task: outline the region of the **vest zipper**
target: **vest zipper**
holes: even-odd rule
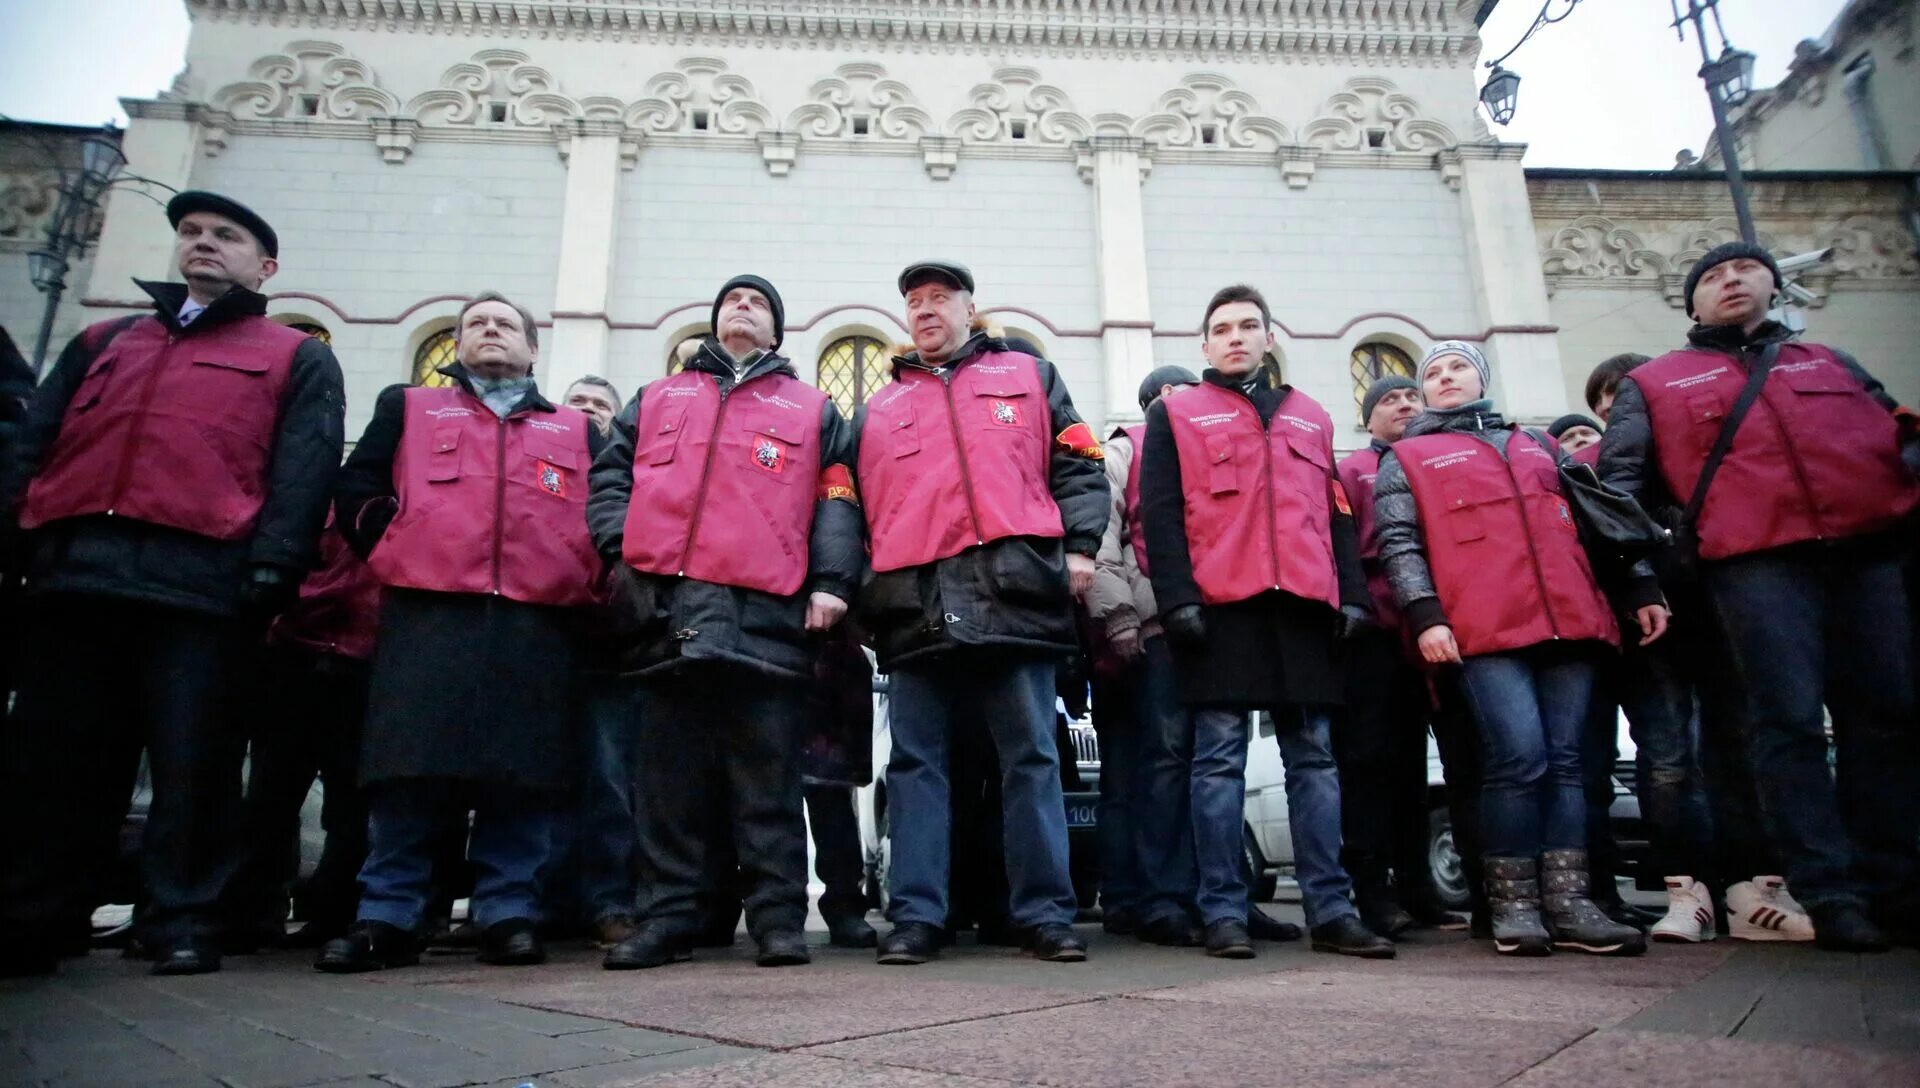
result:
[[[1268,509],[1268,522],[1269,528],[1266,541],[1272,575],[1272,589],[1280,591],[1280,567],[1277,550],[1278,526],[1277,504],[1274,498],[1273,459],[1271,424],[1269,420],[1262,423],[1263,444],[1262,453],[1263,477],[1263,489]],[[1255,418],[1259,418],[1257,406],[1253,406]],[[1250,407],[1253,401],[1248,397]]]
[[[695,497],[695,508],[689,524],[689,530],[676,572],[676,577],[685,577],[685,566],[703,518],[706,496],[722,423],[730,392],[738,387],[739,383],[730,388],[723,386],[716,380],[720,401],[709,438],[709,443]]]
[[[1541,598],[1541,609],[1547,620],[1554,639],[1559,641],[1562,637],[1553,613],[1538,551],[1533,538],[1533,530],[1529,521],[1525,495],[1521,490],[1513,470],[1512,444],[1519,439],[1520,432],[1517,426],[1509,439],[1504,465],[1513,493],[1518,503],[1522,533],[1526,540],[1533,570]]]
[[[955,443],[957,459],[961,474],[971,520],[976,536],[976,544],[982,545],[986,543],[982,534],[975,493],[965,448],[957,420],[957,411],[953,400],[949,378],[953,371],[950,367],[947,374],[939,376],[942,383],[949,423]]]
[[[492,594],[498,596],[501,592],[501,569],[506,471],[506,437],[507,419],[496,416],[497,431],[496,456],[496,506],[493,527],[492,554]],[[487,408],[488,413],[492,415],[492,408]]]
[[[120,464],[106,514],[112,517],[129,483],[133,468],[133,455],[146,421],[163,370],[170,362],[174,347],[181,338],[178,330],[170,330],[167,335],[167,342],[160,356],[151,369],[142,394],[137,416],[123,446]]]

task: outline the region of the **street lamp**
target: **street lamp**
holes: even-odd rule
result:
[[[1744,104],[1751,97],[1755,55],[1731,47],[1716,7],[1721,0],[1670,0],[1674,29],[1684,42],[1689,23],[1701,50],[1702,66],[1698,73],[1707,87],[1716,133],[1742,239],[1749,244],[1755,243],[1756,234],[1727,112]],[[1502,65],[1541,28],[1566,19],[1582,0],[1547,0],[1529,28],[1506,53],[1485,65],[1492,70],[1478,97],[1496,124],[1507,125],[1514,115],[1520,77]],[[1704,23],[1709,15],[1722,49],[1717,60],[1710,56]]]
[[[47,227],[46,246],[29,253],[29,276],[36,289],[48,296],[38,332],[33,360],[36,378],[41,374],[60,300],[67,287],[66,278],[72,256],[83,249],[91,237],[106,191],[118,180],[126,160],[119,146],[119,129],[110,124],[80,142],[78,170],[67,164],[65,155],[41,140],[55,173],[58,199]]]

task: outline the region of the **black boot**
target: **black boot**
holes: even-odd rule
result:
[[[863,916],[847,915],[837,915],[826,919],[831,946],[845,948],[873,948],[877,946],[878,937],[875,929]]]
[[[1884,952],[1890,947],[1886,936],[1857,906],[1842,904],[1806,908],[1814,926],[1816,947],[1828,950],[1852,952]]]
[[[656,921],[643,923],[636,934],[618,943],[606,953],[602,966],[608,970],[650,969],[690,959],[695,935],[680,928]]]
[[[1084,961],[1087,957],[1087,947],[1084,941],[1075,934],[1071,926],[1063,924],[1043,924],[1033,928],[1027,941],[1026,952],[1043,961],[1067,963]]]
[[[1385,858],[1375,853],[1348,852],[1347,867],[1353,882],[1355,903],[1363,922],[1376,933],[1390,940],[1395,939],[1416,923],[1414,917],[1400,906],[1391,888]]]
[[[1542,858],[1540,874],[1542,915],[1555,947],[1603,955],[1638,955],[1646,950],[1646,934],[1632,927],[1615,921],[1589,898],[1589,878],[1586,869],[1586,851],[1573,849],[1547,850]]]
[[[1395,957],[1395,949],[1392,941],[1379,935],[1353,914],[1344,914],[1334,920],[1310,928],[1312,950],[1375,959],[1391,959]]]
[[[908,922],[895,925],[890,932],[879,940],[876,957],[878,963],[885,965],[920,965],[938,957],[941,940],[940,928],[928,924]]]
[[[1534,858],[1489,856],[1484,861],[1490,935],[1499,954],[1542,957],[1551,953],[1552,937],[1542,922],[1537,862]]]
[[[798,966],[811,963],[811,957],[803,934],[796,929],[770,931],[757,939],[758,951],[755,964],[762,967]]]
[[[485,928],[481,935],[478,959],[481,963],[500,966],[524,966],[542,964],[546,959],[546,950],[533,921],[525,918],[513,918],[500,921]]]
[[[1248,911],[1247,928],[1251,937],[1256,940],[1272,942],[1300,941],[1304,933],[1301,927],[1292,923],[1279,921],[1268,915],[1257,906],[1250,906]]]
[[[330,973],[356,973],[392,967],[410,966],[418,963],[421,943],[415,934],[384,922],[365,920],[355,922],[346,935],[327,942],[316,957],[315,968]]]
[[[1204,939],[1206,954],[1214,957],[1230,959],[1253,959],[1256,954],[1247,926],[1238,920],[1227,919],[1206,926]]]

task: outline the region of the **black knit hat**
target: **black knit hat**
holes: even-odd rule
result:
[[[1558,439],[1568,430],[1578,426],[1584,426],[1598,433],[1603,430],[1602,425],[1591,417],[1577,413],[1570,413],[1554,420],[1546,429],[1551,437]]]
[[[1198,384],[1200,380],[1195,374],[1186,368],[1175,365],[1167,365],[1156,368],[1145,377],[1138,390],[1138,399],[1143,412],[1158,398],[1163,387],[1169,385],[1181,386]]]
[[[198,190],[180,191],[170,199],[166,207],[166,212],[170,225],[177,229],[181,220],[187,215],[196,212],[207,212],[221,216],[241,225],[256,238],[268,256],[277,259],[279,242],[275,231],[261,216],[243,204],[219,194]]]
[[[1684,303],[1687,316],[1694,317],[1694,292],[1700,280],[1711,267],[1736,259],[1749,258],[1763,263],[1772,273],[1775,293],[1781,289],[1782,279],[1779,267],[1773,256],[1760,246],[1739,241],[1725,243],[1710,250],[1691,266],[1684,280]]]
[[[1362,422],[1363,426],[1370,420],[1372,413],[1378,402],[1391,392],[1402,389],[1418,390],[1421,386],[1411,378],[1400,375],[1388,375],[1374,381],[1368,388],[1362,400]]]
[[[746,287],[761,293],[768,303],[773,317],[773,348],[778,350],[784,339],[784,306],[780,295],[770,282],[756,275],[743,274],[734,276],[724,284],[716,295],[710,314],[709,326],[714,336],[718,338],[718,323],[721,306],[730,292],[739,287]]]

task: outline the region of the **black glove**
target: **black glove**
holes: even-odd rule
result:
[[[251,619],[264,622],[276,616],[295,600],[298,592],[299,580],[292,571],[270,564],[260,564],[251,567],[242,588],[242,611]]]
[[[1376,626],[1371,612],[1363,606],[1352,604],[1341,605],[1335,628],[1337,639],[1346,640],[1358,637],[1367,630]]]
[[[1206,626],[1200,605],[1190,604],[1177,607],[1162,617],[1162,627],[1171,643],[1187,648],[1199,648],[1204,646],[1206,639]]]
[[[1903,461],[1910,473],[1920,476],[1920,439],[1910,439],[1902,445],[1901,455]]]

